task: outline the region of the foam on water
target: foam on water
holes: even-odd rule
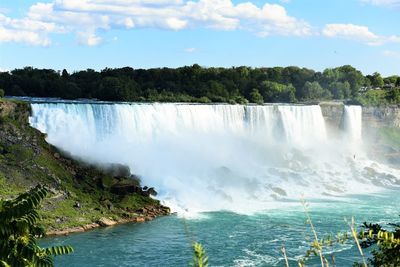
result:
[[[361,136],[361,107],[345,106],[344,136],[328,139],[324,120],[319,106],[268,105],[264,106],[166,104],[122,104],[40,103],[32,105],[31,125],[46,134],[49,142],[79,158],[96,163],[119,163],[128,165],[133,173],[141,176],[143,184],[153,186],[160,192],[158,197],[176,210],[188,213],[204,211],[227,210],[244,213],[249,213],[261,210],[304,197],[309,198],[329,198],[351,193],[361,193],[370,192],[397,183],[398,171],[375,163],[365,157],[360,144]]]

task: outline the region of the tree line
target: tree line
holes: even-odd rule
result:
[[[378,73],[365,76],[358,70],[349,65],[326,69],[322,72],[292,66],[288,67],[254,68],[244,66],[228,68],[204,68],[195,63],[194,65],[175,68],[134,69],[130,67],[116,68],[108,68],[98,71],[90,69],[68,73],[65,69],[61,71],[28,67],[13,70],[9,72],[0,72],[0,88],[4,89],[6,95],[13,96],[48,97],[56,97],[67,99],[93,98],[106,101],[195,102],[210,103],[208,102],[245,103],[283,102],[290,103],[329,99],[356,99],[366,91],[390,85],[384,97],[400,100],[400,76],[392,76],[384,78]]]

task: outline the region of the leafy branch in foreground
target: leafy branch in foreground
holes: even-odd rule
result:
[[[73,249],[69,246],[59,246],[47,248],[42,248],[37,245],[36,239],[44,235],[45,233],[43,228],[37,225],[39,218],[38,209],[42,200],[47,196],[48,190],[43,186],[39,185],[34,188],[12,200],[0,200],[0,266],[17,266],[38,266],[49,267],[54,266],[53,257],[60,255],[72,253]]]
[[[194,242],[193,245],[193,254],[194,252],[193,262],[191,265],[195,267],[208,267],[208,257],[205,250],[201,244],[196,242]]]
[[[384,230],[380,224],[368,224],[364,222],[362,227],[363,229],[357,232],[354,226],[354,218],[352,218],[351,223],[348,223],[351,231],[350,233],[339,233],[335,236],[331,235],[327,237],[318,240],[315,229],[310,217],[306,203],[302,201],[303,206],[307,217],[307,223],[310,225],[314,235],[314,240],[305,254],[299,261],[298,263],[300,267],[305,266],[305,263],[314,256],[319,256],[321,260],[321,267],[329,266],[329,262],[322,252],[322,248],[331,247],[337,244],[340,245],[350,241],[352,237],[356,244],[362,259],[363,263],[354,263],[354,266],[360,267],[375,266],[400,266],[400,224],[389,224],[391,230]],[[374,246],[372,253],[372,257],[368,259],[368,265],[366,259],[365,259],[363,250],[361,250]],[[332,253],[332,263],[334,267],[336,264]]]
[[[381,225],[377,224],[368,224],[364,222],[363,226],[363,230],[359,234],[361,242],[360,245],[363,248],[367,248],[376,245],[372,253],[372,258],[368,259],[368,262],[373,266],[400,266],[400,224],[388,224],[393,230],[387,230],[383,229]]]

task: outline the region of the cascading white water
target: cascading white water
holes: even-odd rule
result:
[[[172,208],[194,211],[217,210],[225,209],[240,212],[253,212],[277,205],[275,200],[320,197],[325,197],[348,193],[360,193],[376,189],[364,173],[364,168],[371,165],[370,161],[353,157],[353,152],[339,139],[328,139],[320,107],[316,105],[312,106],[271,105],[261,106],[165,104],[127,104],[41,103],[32,105],[33,114],[30,120],[32,126],[47,134],[49,142],[79,158],[90,162],[101,163],[119,163],[128,165],[132,172],[142,177],[143,184],[153,186],[159,191],[159,196]],[[346,108],[349,124],[358,123],[359,110]],[[356,124],[354,128],[345,128],[352,138],[360,135]]]
[[[361,142],[362,136],[362,110],[361,106],[345,106],[344,113],[344,127],[349,138],[354,142]]]

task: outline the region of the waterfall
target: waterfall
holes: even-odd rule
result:
[[[268,105],[262,106],[224,105],[168,104],[40,103],[33,103],[30,121],[32,126],[47,134],[47,141],[76,157],[93,163],[119,163],[128,165],[133,173],[140,176],[144,185],[154,186],[159,192],[159,197],[171,207],[177,210],[203,211],[210,210],[228,210],[246,213],[276,206],[277,201],[288,199],[298,200],[300,196],[311,197],[332,197],[348,193],[368,192],[376,189],[362,172],[368,162],[357,158],[357,163],[353,158],[353,151],[349,151],[340,138],[328,140],[324,120],[319,106]],[[354,140],[361,137],[361,109],[352,106],[345,109],[346,134]]]
[[[361,106],[345,106],[344,113],[344,128],[349,138],[354,142],[360,142],[362,138],[362,110]]]

